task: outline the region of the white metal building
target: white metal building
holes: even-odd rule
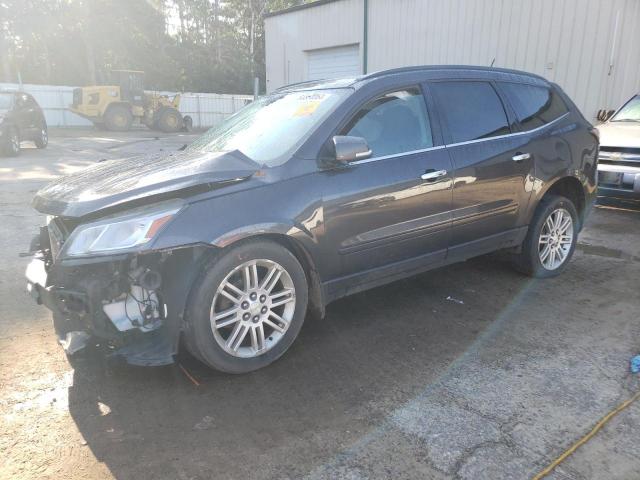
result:
[[[270,14],[265,18],[267,91],[271,91],[285,84],[314,79],[350,76],[401,66],[431,64],[492,65],[534,72],[562,86],[587,116],[593,119],[599,109],[614,109],[633,94],[640,92],[640,0],[321,0]]]

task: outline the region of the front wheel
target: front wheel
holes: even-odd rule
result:
[[[194,355],[213,368],[230,373],[246,373],[266,366],[280,357],[294,341],[302,326],[307,309],[308,287],[305,272],[296,258],[289,250],[272,241],[252,241],[231,248],[221,256],[214,258],[194,285],[187,308],[185,336],[188,348]]]
[[[573,254],[576,246],[578,234],[578,214],[572,201],[562,196],[556,195],[550,195],[542,200],[535,213],[527,235],[523,243],[521,253],[514,258],[514,263],[517,269],[531,276],[541,278],[553,277],[559,274],[565,269]]]
[[[5,151],[8,156],[18,156],[20,153],[20,138],[18,130],[15,128],[11,128],[8,134],[7,143],[5,147]]]

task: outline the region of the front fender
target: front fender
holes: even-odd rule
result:
[[[323,215],[318,183],[307,177],[300,178],[252,188],[249,184],[245,184],[243,189],[192,202],[162,231],[152,246],[154,250],[168,249],[199,244],[224,248],[240,240],[259,235],[282,235],[297,239],[315,259],[323,227]]]

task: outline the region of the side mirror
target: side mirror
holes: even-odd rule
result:
[[[335,149],[335,159],[337,164],[341,165],[345,165],[353,161],[368,159],[372,154],[372,152],[364,138],[352,136],[333,136],[333,142]]]

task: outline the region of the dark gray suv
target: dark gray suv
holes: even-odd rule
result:
[[[182,338],[188,350],[211,367],[235,374],[266,366],[282,355],[297,337],[307,313],[322,316],[326,305],[337,298],[450,263],[505,248],[520,271],[539,278],[557,275],[567,266],[596,193],[598,138],[592,127],[560,88],[537,76],[521,72],[477,67],[420,67],[386,71],[354,79],[305,83],[286,87],[256,101],[180,152],[108,161],[56,181],[36,193],[34,208],[50,217],[31,248],[37,255],[27,269],[28,289],[37,300],[53,310],[55,329],[69,354],[96,340],[134,365],[170,364]]]
[[[42,110],[34,98],[27,93],[15,91],[0,91],[0,155],[5,154],[11,156],[19,156],[22,141],[32,140],[38,149],[46,148],[48,144],[48,132],[46,120]]]

